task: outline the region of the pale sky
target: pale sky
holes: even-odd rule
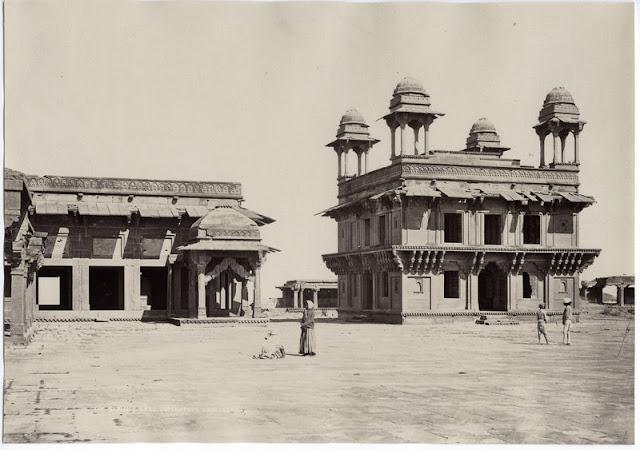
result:
[[[337,251],[335,222],[314,214],[337,203],[336,155],[324,145],[333,139],[340,117],[349,107],[357,107],[369,122],[372,135],[382,140],[371,152],[371,169],[387,165],[390,152],[387,127],[377,119],[386,113],[394,85],[407,74],[423,82],[435,109],[447,113],[430,128],[431,148],[461,150],[473,121],[484,115],[494,122],[505,146],[513,147],[504,157],[521,159],[523,164],[538,164],[538,139],[532,129],[547,91],[562,85],[572,92],[586,125],[581,137],[581,193],[595,196],[598,203],[581,213],[580,246],[602,248],[602,254],[581,279],[633,272],[634,142],[633,4],[386,4],[218,3],[208,2],[58,1],[8,0],[5,4],[6,166],[32,174],[230,181],[241,181],[246,206],[277,220],[261,229],[264,243],[283,251],[269,256],[263,270],[263,296],[278,296],[275,286],[294,278],[334,278],[319,255]]]

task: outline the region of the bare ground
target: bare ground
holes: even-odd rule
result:
[[[471,323],[395,325],[321,323],[317,325],[318,355],[312,358],[295,356],[299,330],[297,323],[274,323],[269,326],[290,355],[280,360],[255,360],[250,357],[260,350],[266,327],[177,327],[167,324],[113,323],[43,325],[29,347],[5,346],[5,389],[4,442],[363,442],[599,444],[633,442],[633,381],[634,327],[628,320],[590,320],[574,325],[573,346],[561,346],[561,325],[549,324],[553,345],[538,345],[533,322],[524,322],[516,326],[484,326]]]

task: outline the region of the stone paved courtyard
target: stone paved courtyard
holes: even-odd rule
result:
[[[553,345],[537,345],[534,324],[526,321],[517,326],[480,326],[470,322],[397,326],[390,325],[319,323],[316,328],[320,354],[313,359],[289,355],[284,360],[255,360],[250,357],[261,348],[266,327],[181,328],[161,323],[79,323],[47,325],[27,348],[8,346],[5,352],[4,442],[128,442],[137,441],[160,442],[372,442],[475,443],[633,443],[633,324],[618,357],[628,320],[590,320],[576,325],[572,347],[560,345],[561,325],[552,323],[549,327]],[[296,352],[299,325],[289,322],[269,325],[290,354]]]

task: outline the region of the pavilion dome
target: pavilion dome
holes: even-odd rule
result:
[[[359,124],[366,125],[366,122],[362,114],[355,108],[351,108],[345,112],[340,121],[340,125],[347,124]]]
[[[196,234],[198,238],[244,240],[260,240],[260,233],[257,224],[245,215],[235,209],[228,207],[219,207],[212,210],[206,215],[197,220],[191,227],[191,232]]]
[[[471,127],[470,134],[477,133],[496,133],[496,129],[493,123],[488,119],[483,117],[477,120]]]
[[[411,77],[405,77],[399,82],[394,90],[394,95],[412,93],[416,94],[427,95],[427,93],[425,89],[421,83],[415,79]]]
[[[544,105],[555,103],[567,103],[575,105],[575,101],[569,91],[563,87],[555,87],[548,93],[544,101]]]

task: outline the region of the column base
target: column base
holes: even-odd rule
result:
[[[197,314],[197,318],[200,319],[207,318],[207,313],[206,308],[198,308]]]
[[[256,307],[258,308],[253,307],[255,308],[252,308],[252,317],[255,318],[261,318],[266,317],[266,316],[261,307]]]

